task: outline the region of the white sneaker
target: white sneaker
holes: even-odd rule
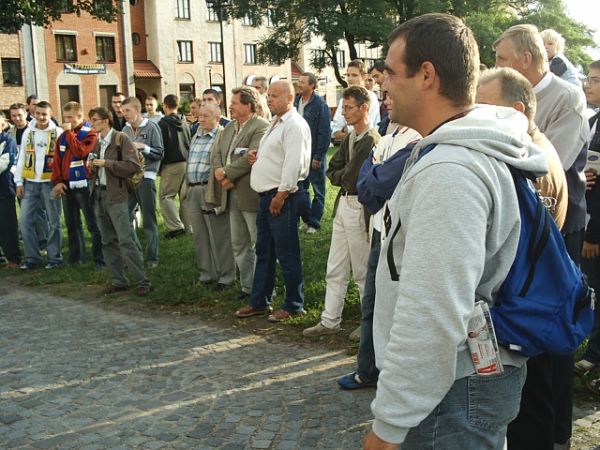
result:
[[[300,232],[301,231],[307,231],[307,230],[309,227],[306,223],[302,222],[301,222],[298,228]]]
[[[360,341],[361,333],[361,328],[359,325],[357,328],[352,331],[352,332],[349,336],[349,340],[353,341],[354,342],[358,342]]]
[[[303,330],[302,334],[306,337],[317,337],[327,335],[335,334],[341,331],[341,328],[338,326],[334,328],[330,328],[326,327],[319,322],[319,323],[312,327],[307,328]]]
[[[580,375],[584,375],[592,370],[596,369],[596,368],[600,367],[600,364],[597,364],[584,359],[581,360],[575,363],[574,368],[576,373]]]
[[[309,234],[315,234],[319,231],[316,228],[309,226],[306,229],[306,233]]]

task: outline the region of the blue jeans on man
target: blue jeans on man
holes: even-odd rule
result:
[[[318,230],[321,226],[321,220],[324,210],[325,198],[327,161],[325,156],[319,169],[314,170],[311,168],[307,178],[299,183],[302,188],[301,192],[298,194],[302,196],[300,211],[300,216],[307,225]],[[310,194],[308,190],[311,185],[313,189],[313,198],[311,203]]]
[[[275,192],[261,195],[257,217],[256,266],[250,301],[250,305],[257,310],[265,310],[270,304],[275,282],[275,272],[277,259],[280,264],[284,280],[286,297],[282,309],[293,314],[303,311],[304,300],[302,271],[298,230],[298,216],[297,210],[300,199],[297,194],[290,194],[286,199],[278,216],[273,216],[268,210]]]
[[[54,185],[50,182],[33,182],[25,180],[24,187],[25,194],[21,203],[21,228],[24,246],[25,261],[33,265],[39,265],[43,262],[41,257],[36,223],[39,215],[39,211],[44,207],[48,218],[48,231],[46,248],[48,257],[48,264],[58,264],[62,263],[61,245],[62,243],[61,228],[61,199],[53,197],[52,192]]]

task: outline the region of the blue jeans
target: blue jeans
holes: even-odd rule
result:
[[[381,246],[380,231],[373,230],[364,289],[361,304],[361,320],[360,324],[361,330],[359,349],[357,357],[359,376],[365,381],[372,381],[377,380],[379,373],[375,363],[375,356],[373,342],[373,318],[376,294],[376,275]]]
[[[48,257],[48,263],[59,264],[62,262],[61,246],[62,242],[61,229],[61,199],[52,197],[53,184],[50,182],[37,182],[24,181],[24,188],[25,194],[21,203],[21,225],[25,257],[26,262],[33,264],[41,264],[42,260],[40,252],[37,230],[37,222],[41,209],[45,208],[48,220],[48,231],[46,248]]]
[[[438,406],[418,425],[410,430],[401,446],[402,450],[503,450],[507,425],[518,414],[522,387],[525,381],[526,371],[525,367],[506,366],[504,372],[498,375],[482,376],[473,375],[455,381],[451,388]]]
[[[326,157],[324,157],[320,168],[316,170],[310,169],[308,177],[304,180],[300,182],[302,189],[301,195],[302,195],[300,212],[300,216],[307,225],[320,230],[321,225],[320,223],[324,210],[326,182],[326,174],[327,162]],[[308,189],[312,185],[314,196],[311,205],[310,196]]]
[[[63,202],[65,221],[68,233],[69,259],[69,263],[73,264],[86,261],[85,241],[81,221],[80,212],[84,214],[88,230],[92,238],[92,246],[93,258],[96,264],[104,264],[104,259],[102,251],[102,241],[100,231],[97,225],[93,210],[89,189],[85,186],[84,188],[68,189]]]
[[[291,193],[285,201],[279,216],[271,216],[269,208],[273,195],[261,196],[257,218],[256,266],[249,305],[257,309],[265,309],[270,304],[275,282],[276,261],[279,260],[283,275],[285,286],[286,299],[282,308],[288,312],[293,313],[302,311],[304,302],[303,283],[298,227],[297,204],[300,200],[297,195]]]

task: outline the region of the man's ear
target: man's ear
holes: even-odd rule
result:
[[[515,101],[511,106],[511,107],[524,114],[525,112],[525,105],[524,103],[520,101]]]
[[[418,73],[417,74],[420,78],[422,82],[424,87],[430,87],[436,82],[437,74],[434,65],[430,61],[426,61],[422,63]]]

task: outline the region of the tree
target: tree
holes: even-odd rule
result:
[[[356,44],[368,44],[372,48],[385,47],[388,34],[397,25],[419,15],[430,12],[445,12],[461,17],[472,29],[479,44],[482,62],[488,65],[494,65],[493,43],[504,30],[517,23],[533,23],[541,29],[552,27],[566,38],[568,45],[567,55],[575,63],[586,63],[584,47],[593,45],[592,30],[568,17],[562,0],[207,0],[221,15],[223,19],[248,17],[256,26],[267,23],[266,10],[273,25],[272,32],[258,43],[258,62],[279,64],[288,59],[296,59],[303,44],[314,39],[321,40],[324,48],[312,54],[311,63],[317,70],[331,65],[340,84],[347,86],[341,75],[337,57],[341,39],[348,44],[350,60],[357,57]]]
[[[3,0],[0,10],[0,32],[5,33],[14,33],[20,30],[24,24],[29,24],[47,27],[51,22],[59,20],[64,13],[74,13],[80,15],[83,11],[90,13],[94,17],[102,21],[112,22],[121,10],[119,0]]]

